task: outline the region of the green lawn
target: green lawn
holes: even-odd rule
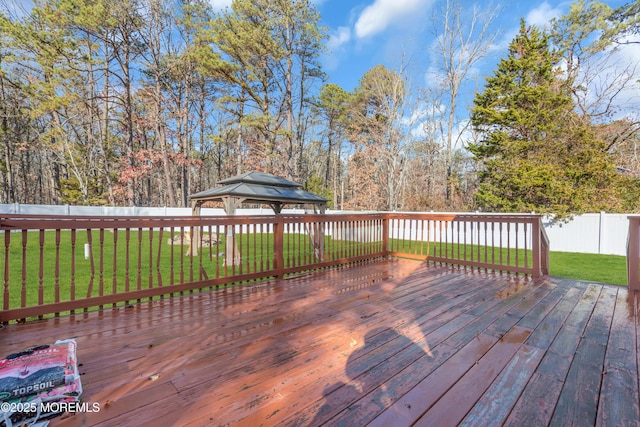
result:
[[[626,257],[622,256],[561,252],[550,252],[550,274],[554,276],[571,278],[590,281],[621,285],[627,285],[626,268]]]

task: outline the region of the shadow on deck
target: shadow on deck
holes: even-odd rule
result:
[[[0,354],[76,336],[85,402],[100,404],[100,412],[67,415],[53,419],[50,426],[101,425],[157,425],[170,426],[249,425],[439,426],[454,425],[637,425],[640,421],[638,398],[638,322],[635,308],[627,302],[627,288],[555,278],[533,279],[506,274],[480,272],[393,258],[253,285],[185,295],[122,308],[9,326],[0,331]]]

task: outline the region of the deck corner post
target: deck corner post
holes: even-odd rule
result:
[[[532,275],[535,279],[541,276],[541,243],[540,222],[539,218],[534,217],[532,223],[533,230],[532,235],[532,250],[533,254],[532,265],[533,270]]]
[[[532,269],[533,267],[532,277],[537,278],[549,274],[549,245],[542,221],[542,216],[536,215],[532,221]]]
[[[390,256],[389,245],[389,228],[390,214],[386,214],[382,216],[382,255],[386,257]]]
[[[628,216],[629,226],[627,244],[627,269],[628,291],[630,296],[640,291],[640,216]]]
[[[281,214],[275,214],[275,220],[273,225],[274,229],[274,257],[273,261],[275,273],[274,276],[277,278],[282,278],[284,274],[284,221]]]

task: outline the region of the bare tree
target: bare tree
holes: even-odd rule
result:
[[[635,94],[640,88],[638,77],[638,64],[630,57],[624,54],[625,35],[634,34],[633,21],[626,22],[626,25],[611,25],[611,21],[624,18],[621,13],[639,8],[638,1],[614,12],[608,5],[597,2],[575,1],[567,14],[552,22],[551,36],[558,53],[558,62],[571,89],[578,113],[585,120],[608,130],[600,135],[606,142],[607,151],[615,151],[618,145],[623,144],[630,138],[633,145],[640,125],[640,121],[629,102],[629,94]],[[613,120],[618,120],[617,126],[608,126]]]
[[[363,199],[352,207],[371,209],[397,210],[403,208],[404,185],[406,181],[407,152],[413,140],[411,131],[415,116],[411,114],[409,90],[404,66],[398,71],[391,71],[382,65],[378,65],[365,73],[351,101],[349,112],[349,137],[355,152],[350,158],[349,173],[351,187],[360,186],[358,196]],[[377,185],[379,194],[375,197],[369,194]]]
[[[460,102],[465,82],[473,78],[472,73],[476,65],[491,53],[491,48],[500,33],[496,31],[494,24],[499,12],[499,7],[491,7],[481,11],[475,2],[472,8],[462,4],[459,0],[447,0],[442,9],[435,12],[432,18],[432,28],[435,41],[432,50],[434,57],[435,83],[447,89],[448,93],[443,98],[446,120],[446,130],[443,136],[446,148],[445,161],[447,180],[446,200],[450,202],[452,194],[452,169],[454,148],[459,141],[461,133],[456,129],[462,122],[459,114]]]

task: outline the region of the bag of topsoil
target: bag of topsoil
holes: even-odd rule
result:
[[[76,341],[72,339],[58,341],[52,345],[45,345],[36,347],[10,355],[0,360],[0,401],[2,408],[0,412],[0,427],[11,427],[16,425],[33,424],[38,420],[59,414],[64,405],[51,404],[58,402],[77,402],[82,392],[82,387],[78,370],[76,354]]]

